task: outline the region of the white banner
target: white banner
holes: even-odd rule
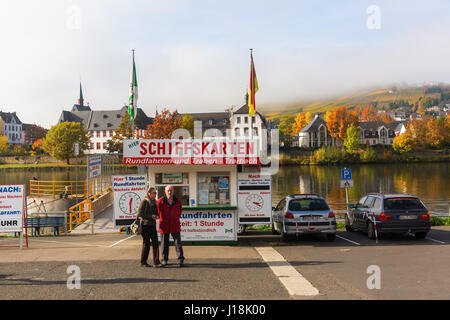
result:
[[[25,212],[25,185],[0,185],[0,233],[18,232],[22,232],[23,228],[23,220]]]
[[[216,165],[259,164],[259,151],[258,140],[240,139],[218,139],[202,140],[198,139],[170,140],[124,140],[123,145],[123,164],[128,165],[168,165],[172,164],[179,165]]]
[[[200,209],[198,210],[183,210],[180,218],[181,230],[181,237],[182,241],[237,241],[236,218],[236,210],[222,210],[218,209],[204,210]],[[157,230],[159,230],[159,220],[157,220]],[[160,239],[160,235],[158,231],[158,235]],[[169,238],[173,241],[172,237]]]
[[[121,175],[117,176],[112,176],[112,183],[114,203],[114,214],[115,226],[128,226],[137,218],[137,211],[141,201],[143,200],[146,194],[147,187],[145,175]]]
[[[238,220],[240,224],[253,224],[258,223],[271,224],[272,195],[271,192],[271,175],[265,175],[258,173],[238,173]]]

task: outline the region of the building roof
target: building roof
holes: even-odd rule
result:
[[[386,129],[391,130],[396,130],[397,127],[402,125],[402,123],[397,121],[395,121],[391,123],[385,123],[381,121],[370,121],[366,122],[361,122],[359,123],[359,127],[364,130],[377,131],[378,131],[380,127],[384,126]]]
[[[235,114],[244,114],[248,115],[249,113],[249,107],[247,102],[236,111],[232,113]],[[255,114],[258,114],[262,120],[262,123],[263,121],[265,127],[267,128],[267,124],[265,118],[257,111],[256,110]]]
[[[14,119],[14,122],[17,124],[22,124],[22,123],[16,114],[16,112],[8,113],[10,112],[4,112],[0,111],[0,116],[3,120],[5,124],[7,124],[11,123],[12,119]]]
[[[92,111],[91,109],[84,111],[63,111],[57,123],[68,121],[71,122],[81,122],[87,130],[114,130],[118,128],[122,120],[122,115],[126,113],[128,107],[125,106],[118,110],[108,110]],[[149,118],[141,108],[137,108],[137,111],[135,124],[137,129],[145,129],[147,125],[153,123],[153,118]]]
[[[76,111],[91,111],[91,108],[88,106],[87,106],[76,104],[75,103],[71,111],[73,112]]]
[[[309,132],[318,131],[319,127],[322,125],[326,126],[326,122],[320,117],[317,116],[307,124],[300,132]]]

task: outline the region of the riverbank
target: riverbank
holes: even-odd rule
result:
[[[322,149],[303,151],[294,151],[280,152],[280,166],[323,165],[335,165],[358,164],[388,164],[411,163],[445,163],[450,162],[450,150],[447,149],[434,151],[424,150],[418,152],[406,154],[400,154],[387,150],[369,150],[369,152],[363,151],[350,154],[339,148],[320,148]]]

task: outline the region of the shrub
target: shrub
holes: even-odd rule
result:
[[[363,162],[370,162],[378,160],[378,158],[377,154],[375,150],[369,146],[364,150],[365,151],[361,153],[360,158]]]

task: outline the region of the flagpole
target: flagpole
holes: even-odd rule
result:
[[[135,110],[135,96],[133,93],[132,104],[133,119],[132,122],[132,137],[133,141],[135,137],[135,123],[134,125],[136,113]],[[135,49],[132,49],[133,62],[132,75],[132,80],[134,77],[134,71],[135,73],[134,65],[135,67],[134,55]],[[132,84],[130,85],[133,85],[133,81]]]
[[[252,116],[249,115],[250,131],[250,136],[249,134],[250,140],[252,140],[252,135],[253,137],[252,130]],[[250,52],[251,62],[252,60],[252,48],[250,48]],[[253,91],[252,89],[254,88],[250,88],[251,93],[253,96]],[[252,62],[251,64],[251,75],[252,73]],[[249,113],[250,111],[250,104],[249,106]],[[253,103],[253,100],[252,101]]]

